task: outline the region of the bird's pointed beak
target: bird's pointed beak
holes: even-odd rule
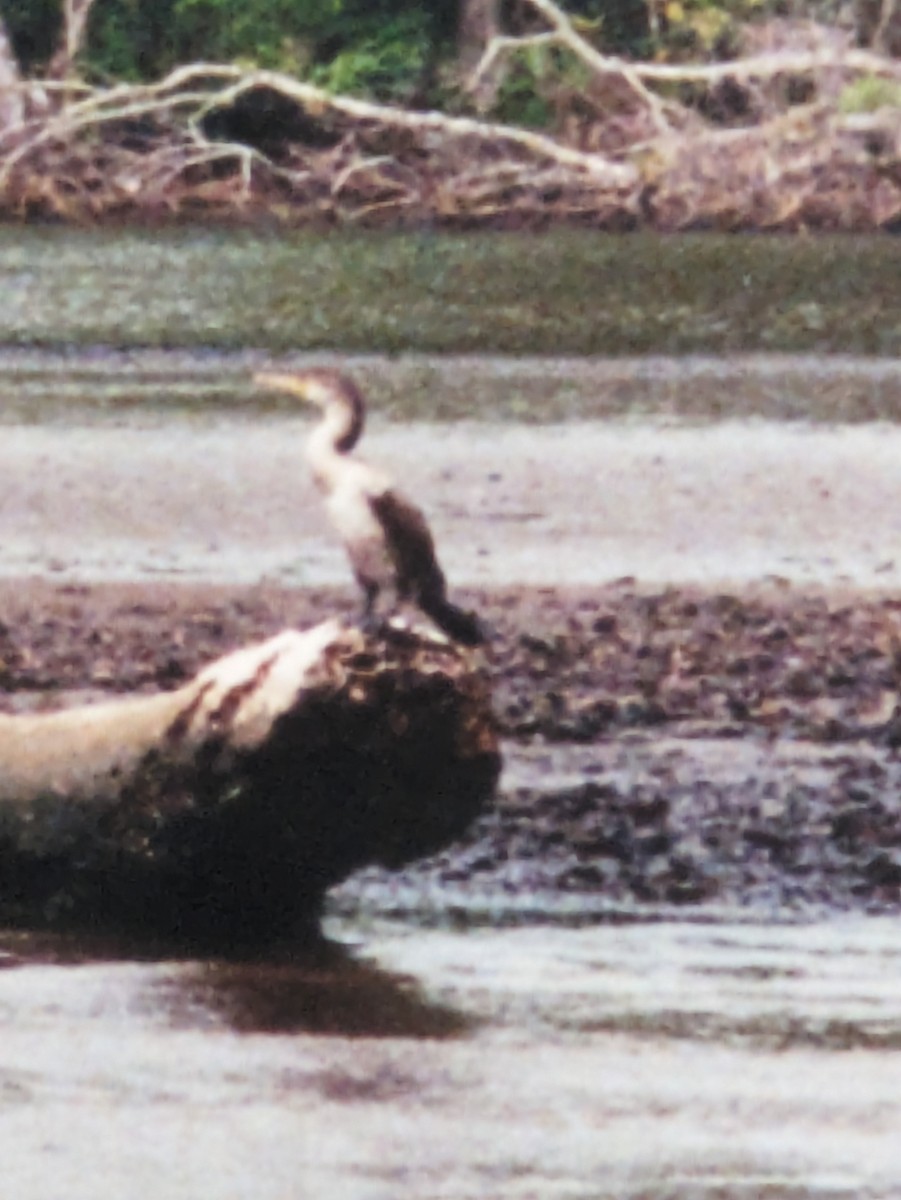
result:
[[[303,377],[286,373],[262,371],[254,374],[254,383],[259,387],[274,391],[284,392],[298,397],[304,400],[308,400],[306,382]]]

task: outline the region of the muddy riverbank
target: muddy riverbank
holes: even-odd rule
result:
[[[339,909],[374,908],[431,919],[452,913],[500,923],[563,908],[590,918],[644,906],[650,911],[703,905],[732,910],[750,907],[761,915],[901,908],[901,843],[898,687],[901,599],[769,585],[744,593],[683,587],[655,590],[624,582],[594,589],[461,589],[461,597],[487,616],[497,631],[484,665],[491,676],[506,765],[498,805],[452,850],[399,874],[367,872],[333,898]],[[352,615],[354,598],[348,590],[155,584],[81,585],[16,581],[0,586],[3,707],[14,712],[121,692],[174,687],[218,654],[292,624],[308,625],[336,611]]]

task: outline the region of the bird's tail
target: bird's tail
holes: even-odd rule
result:
[[[488,639],[488,631],[476,615],[453,604],[442,595],[422,595],[419,599],[420,607],[450,638],[464,645],[473,646],[483,644]]]

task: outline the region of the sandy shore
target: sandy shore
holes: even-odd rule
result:
[[[901,429],[893,426],[848,426],[832,429],[758,423],[697,427],[592,423],[531,427],[484,424],[394,426],[376,423],[365,441],[366,456],[392,470],[430,515],[448,574],[457,585],[594,586],[629,575],[645,583],[747,584],[774,576],[801,583],[883,589],[901,584],[901,475]],[[134,418],[5,428],[0,443],[0,576],[41,575],[67,581],[156,580],[250,584],[265,579],[294,586],[342,583],[349,577],[344,557],[327,527],[300,453],[308,422],[294,417],[140,420]]]

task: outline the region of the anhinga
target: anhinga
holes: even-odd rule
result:
[[[445,578],[437,560],[432,534],[420,509],[395,488],[387,475],[349,455],[362,434],[366,407],[361,392],[351,379],[333,370],[313,369],[299,372],[266,372],[256,375],[256,384],[291,394],[318,407],[323,415],[307,441],[305,453],[333,524],[343,541],[356,578],[364,594],[363,625],[370,629],[375,621],[375,604],[382,590],[393,588],[399,601],[412,600],[452,639],[471,646],[485,641],[485,633],[477,617],[447,600]]]

